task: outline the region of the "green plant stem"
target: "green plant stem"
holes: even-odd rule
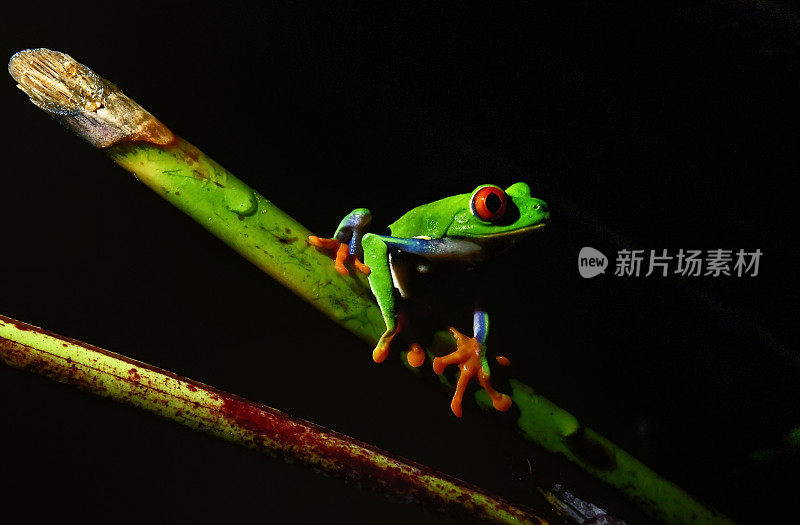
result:
[[[66,98],[70,116],[52,109],[54,104],[64,105],[64,98],[55,96],[75,85],[86,84],[69,78],[65,81],[53,73],[51,78],[37,78],[38,83],[26,82],[26,73],[37,68],[20,63],[9,70],[35,104],[59,120],[95,146],[106,148],[111,158],[256,265],[288,286],[331,318],[373,345],[384,327],[378,310],[361,277],[339,277],[329,259],[305,243],[308,231],[259,194],[190,144],[168,132],[165,127],[137,104],[130,114],[107,119],[103,108],[95,110],[97,101],[81,92]],[[597,433],[582,426],[576,418],[519,381],[512,381],[512,399],[522,412],[516,425],[525,438],[551,452],[561,454],[597,478],[617,488],[653,518],[666,523],[730,523],[729,519],[702,504]],[[40,86],[49,82],[57,85],[54,96],[43,94]],[[110,96],[125,96],[109,87]],[[135,129],[128,136],[118,130],[129,128]],[[486,405],[483,393],[479,392],[479,401]],[[121,120],[126,126],[114,125]]]
[[[321,311],[366,341],[372,344],[383,331],[384,323],[364,277],[360,275],[345,280],[335,271],[330,258],[310,245],[307,240],[311,232],[185,140],[176,137],[168,145],[160,146],[139,142],[124,142],[108,147],[106,151],[109,157],[164,198],[191,217],[255,265],[281,282]]]
[[[232,442],[270,453],[274,456],[288,457],[337,477],[357,482],[376,491],[442,511],[502,523],[545,524],[543,520],[525,509],[513,505],[476,487],[348,437],[231,394],[143,363],[0,315],[0,359],[14,367],[32,371],[96,394],[129,404]]]

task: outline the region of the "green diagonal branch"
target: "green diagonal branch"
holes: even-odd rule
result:
[[[19,52],[9,64],[10,72],[35,104],[95,146],[106,150],[112,159],[257,266],[283,283],[324,313],[361,338],[374,344],[385,327],[377,308],[362,278],[343,278],[337,274],[329,260],[306,243],[308,231],[259,194],[189,143],[172,134],[165,126],[111,84],[65,55],[46,50]],[[579,423],[576,418],[520,382],[512,380],[513,400],[522,413],[516,424],[525,438],[551,452],[561,454],[599,479],[621,490],[629,499],[654,518],[664,523],[729,523],[727,518],[702,504],[607,440]]]
[[[308,244],[309,231],[269,201],[183,139],[176,137],[168,145],[160,146],[140,142],[122,142],[106,149],[110,158],[132,173],[142,182],[187,214],[254,264],[284,284],[324,313],[368,342],[374,342],[385,328],[380,312],[363,277],[344,279],[335,271],[330,259]]]

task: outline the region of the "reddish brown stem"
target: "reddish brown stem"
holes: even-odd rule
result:
[[[502,523],[545,523],[528,510],[511,504],[474,486],[349,437],[296,418],[274,409],[124,356],[5,317],[0,315],[0,359],[12,366],[32,371],[91,392],[142,408],[196,429],[200,429],[233,442],[306,464],[334,476],[357,482],[362,486],[431,508],[474,518]]]

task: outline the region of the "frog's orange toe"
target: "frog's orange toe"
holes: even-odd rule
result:
[[[438,375],[442,374],[446,366],[444,363],[443,358],[439,357],[433,359],[433,368],[434,372]]]
[[[368,276],[371,273],[371,269],[364,263],[360,261],[357,257],[353,256],[353,264],[357,270],[364,274]]]
[[[424,363],[425,359],[425,353],[421,347],[418,343],[413,343],[410,348],[407,354],[407,358],[409,365],[415,368],[419,367]]]
[[[384,361],[388,355],[388,348],[377,348],[373,350],[372,358],[373,357],[373,362],[380,363]]]
[[[316,247],[327,249],[337,249],[340,243],[338,240],[334,239],[321,238],[311,234],[308,238],[309,243]]]
[[[387,330],[381,337],[373,351],[372,357],[374,362],[379,363],[383,362],[388,355],[391,342],[395,335],[399,332],[399,328],[395,326],[392,330]]]
[[[389,348],[392,337],[391,335],[382,337],[378,344],[373,351],[372,356],[374,362],[379,363],[383,362],[387,357],[389,352]]]
[[[510,361],[507,357],[501,356],[496,356],[495,358],[497,363],[501,366],[506,367],[510,366],[511,362]]]
[[[451,410],[456,417],[460,418],[462,417],[462,413],[461,400],[457,400],[453,399],[451,402]]]
[[[492,386],[490,382],[490,375],[482,369],[478,373],[478,379],[480,384],[486,391],[492,401],[494,408],[500,411],[506,411],[512,406],[512,400],[508,395],[497,392]]]
[[[500,394],[499,398],[492,399],[494,408],[500,411],[504,412],[510,409],[512,402],[511,398],[505,394]]]
[[[335,268],[337,272],[344,276],[348,276],[349,272],[344,264],[349,254],[349,246],[346,244],[340,243],[336,251],[335,260]]]

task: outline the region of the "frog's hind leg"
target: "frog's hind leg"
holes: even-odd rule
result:
[[[362,241],[365,263],[370,268],[369,281],[373,293],[376,298],[386,325],[386,329],[373,352],[373,360],[380,363],[386,358],[391,340],[399,331],[394,290],[395,285],[390,264],[390,250],[415,254],[431,259],[451,257],[455,250],[469,254],[480,248],[475,243],[445,239],[404,238],[370,234],[365,234]],[[424,353],[421,348],[412,348],[411,361],[421,364],[424,360]]]

